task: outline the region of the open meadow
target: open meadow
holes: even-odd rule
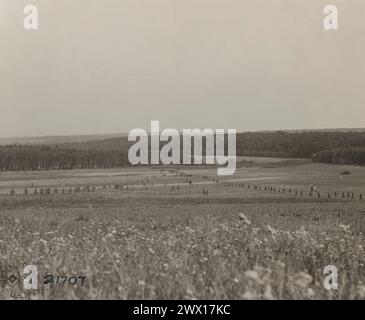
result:
[[[286,166],[260,160],[253,166],[239,168],[233,177],[216,177],[216,168],[177,168],[166,170],[155,168],[131,168],[127,169],[0,173],[0,260],[2,269],[15,266],[20,280],[23,267],[36,264],[40,281],[38,290],[24,290],[22,280],[0,289],[0,298],[53,299],[299,299],[365,299],[365,257],[364,253],[365,211],[365,167],[302,163]],[[338,290],[326,290],[323,284],[325,276],[324,269],[329,264],[338,268]],[[84,282],[70,283],[56,280],[58,276],[86,277]]]

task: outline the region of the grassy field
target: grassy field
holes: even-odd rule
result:
[[[218,183],[215,169],[182,169],[170,172],[150,169],[25,173],[8,173],[0,175],[0,254],[2,268],[12,264],[20,270],[26,265],[37,264],[40,281],[39,290],[24,290],[22,282],[18,281],[13,288],[0,288],[0,298],[9,299],[15,291],[23,298],[38,299],[284,299],[365,299],[365,257],[364,253],[365,201],[358,198],[360,193],[365,194],[365,168],[310,164],[268,167],[261,166],[264,161],[254,167],[240,168],[233,177],[228,177]],[[86,276],[85,284],[56,283],[42,284],[45,274],[73,276]],[[338,267],[338,289],[329,291],[324,288],[323,281],[325,277],[323,270],[328,264]],[[309,186],[315,186],[322,196],[308,197]],[[355,193],[354,199],[341,197],[343,193]],[[41,195],[39,191],[48,187],[51,193]],[[87,185],[96,187],[94,191],[82,190]],[[350,171],[351,175],[340,175],[344,171]],[[269,187],[282,190],[272,192]],[[8,195],[12,188],[16,195]],[[208,190],[208,195],[203,194],[203,189]],[[26,186],[28,194],[23,194]]]

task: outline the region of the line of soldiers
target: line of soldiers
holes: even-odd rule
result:
[[[96,188],[93,184],[92,186],[87,185],[82,187],[80,186],[65,188],[56,188],[58,187],[51,188],[47,187],[43,188],[34,188],[33,193],[35,195],[46,195],[62,193],[63,194],[68,193],[91,192],[96,190]],[[24,195],[26,195],[30,194],[29,190],[26,186],[24,189]],[[10,194],[13,197],[16,193],[14,189],[11,189]]]
[[[283,187],[281,188],[273,186],[251,185],[247,184],[247,189],[262,191],[267,191],[284,194],[288,192],[290,194],[295,194],[295,196],[299,196],[303,197],[304,193],[308,193],[308,197],[312,197],[316,196],[319,200],[321,198],[321,194],[317,187],[311,187],[310,191],[306,192],[301,190],[293,190],[289,187],[288,189]],[[235,186],[244,187],[246,186],[244,183],[240,183],[229,181],[221,181],[217,180],[215,184],[221,184],[225,186]],[[351,199],[355,199],[355,194],[352,192],[342,192],[342,198],[347,200]],[[331,194],[328,191],[327,198],[330,199],[332,198]],[[362,192],[360,193],[358,199],[363,200]],[[336,192],[334,192],[334,198],[337,198],[339,194]]]

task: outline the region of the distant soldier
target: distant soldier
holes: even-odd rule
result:
[[[318,198],[320,198],[320,194],[319,190],[317,194]]]
[[[337,197],[337,192],[335,192],[335,197]]]
[[[328,199],[331,199],[330,193],[328,193]]]
[[[14,196],[15,194],[15,190],[13,189],[11,189],[10,194],[10,196]]]
[[[26,186],[24,190],[24,195],[28,195],[28,190]]]
[[[362,200],[362,194],[360,192],[359,199]]]
[[[303,191],[300,191],[300,195],[303,196]]]
[[[298,195],[298,191],[296,189],[295,194],[296,197]]]
[[[312,191],[309,192],[309,197],[312,197]],[[302,193],[302,192],[301,191],[301,193]]]

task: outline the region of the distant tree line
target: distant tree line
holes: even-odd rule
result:
[[[365,132],[326,132],[322,131],[312,132],[295,132],[295,133],[280,131],[275,132],[263,132],[243,133],[237,134],[237,155],[246,156],[263,156],[278,157],[311,158],[315,154],[325,150],[365,147]]]
[[[326,150],[320,152],[313,155],[313,161],[317,162],[337,164],[365,165],[365,148],[348,148],[344,149],[340,149]]]
[[[237,156],[305,158],[320,162],[364,165],[365,132],[343,132],[339,131],[331,132],[320,131],[314,132],[296,132],[278,131],[276,132],[250,132],[237,134],[236,144]],[[129,166],[128,149],[131,144],[126,137],[101,140],[53,145],[16,145],[0,146],[0,171],[53,170],[107,168]],[[205,145],[203,139],[203,151]]]
[[[42,170],[55,170],[78,169],[107,168],[120,167],[128,164],[127,154],[122,151],[105,151],[101,152],[96,150],[82,150],[63,148],[56,146],[46,146],[42,145],[38,146],[34,145],[30,146],[20,145],[13,145],[9,146],[4,146],[0,147],[0,171],[19,171]]]

